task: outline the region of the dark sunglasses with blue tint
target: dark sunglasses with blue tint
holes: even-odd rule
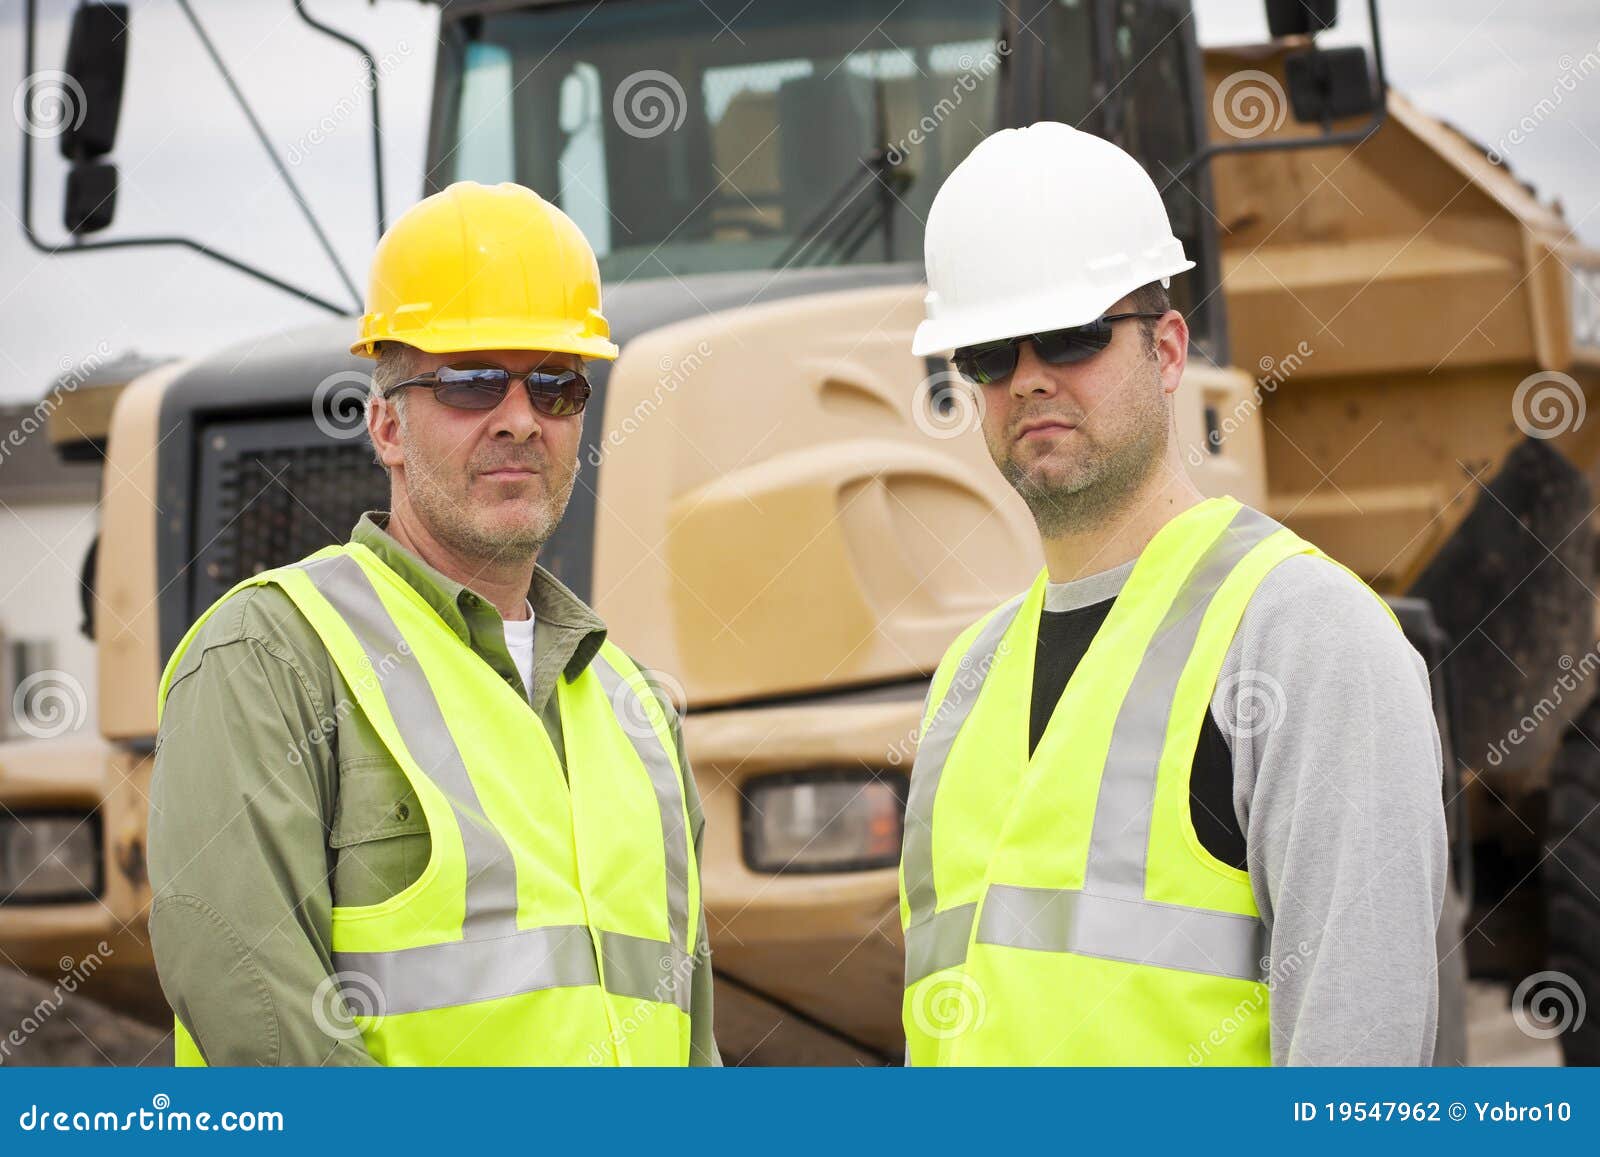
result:
[[[955,350],[951,360],[963,378],[975,384],[990,384],[1004,379],[1014,371],[1019,358],[1019,346],[1025,342],[1031,342],[1037,357],[1051,365],[1077,364],[1088,360],[1107,348],[1113,335],[1112,322],[1131,319],[1159,319],[1164,313],[1144,312],[1126,312],[1106,315],[1084,325],[1011,338]]]
[[[474,411],[491,411],[503,401],[514,382],[525,383],[533,409],[549,417],[571,416],[582,412],[591,393],[591,386],[581,372],[573,370],[554,372],[535,370],[516,374],[500,366],[475,363],[442,367],[398,383],[383,394],[386,399],[407,388],[416,387],[430,389],[441,404],[456,409]]]

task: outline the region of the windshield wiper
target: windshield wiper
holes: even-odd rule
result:
[[[842,264],[850,260],[871,235],[881,227],[885,240],[885,258],[889,259],[893,251],[893,205],[913,183],[914,177],[905,166],[890,161],[890,149],[880,146],[860,162],[860,171],[852,173],[818,213],[804,225],[774,263],[775,268]],[[863,194],[875,187],[878,196],[863,199]]]

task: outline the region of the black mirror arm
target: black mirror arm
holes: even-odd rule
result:
[[[1347,144],[1358,145],[1363,142],[1382,125],[1387,116],[1387,84],[1376,0],[1367,0],[1372,39],[1375,72],[1376,106],[1369,120],[1358,128],[1335,133],[1327,131],[1331,121],[1325,114],[1323,123],[1325,131],[1317,136],[1284,140],[1211,142],[1191,156],[1162,187],[1162,194],[1198,167],[1221,155],[1328,147]]]
[[[33,137],[25,116],[22,123],[21,188],[21,224],[24,237],[35,250],[47,255],[63,255],[139,246],[182,246],[339,316],[354,316],[361,312],[362,300],[334,254],[324,235],[313,219],[312,224],[356,304],[354,314],[348,306],[338,304],[192,239],[181,236],[152,236],[85,242],[77,240],[63,245],[52,244],[39,237],[31,221]],[[26,0],[26,25],[23,38],[24,85],[35,73],[37,14],[37,0]],[[290,181],[291,189],[305,212],[310,212]],[[246,112],[260,137],[260,127],[246,106]],[[194,19],[186,0],[179,0],[180,6]],[[201,32],[201,38],[209,50],[211,45]],[[224,77],[233,88],[232,81],[224,69]],[[282,166],[273,153],[274,161],[282,172]],[[243,100],[235,87],[235,96]]]
[[[387,227],[385,204],[383,160],[379,90],[379,75],[376,63],[370,50],[352,37],[317,20],[306,11],[302,0],[294,0],[295,10],[307,25],[356,50],[361,56],[363,65],[366,70],[371,98],[371,118],[377,235],[380,240]]]

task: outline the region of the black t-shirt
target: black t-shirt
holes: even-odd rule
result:
[[[1208,709],[1195,752],[1190,781],[1190,807],[1193,824],[1202,846],[1216,858],[1241,870],[1246,867],[1246,844],[1235,814],[1232,798],[1233,775],[1231,751]],[[1108,614],[1115,600],[1110,599],[1069,611],[1042,611],[1040,620],[1031,705],[1029,753],[1033,753],[1070,678]]]

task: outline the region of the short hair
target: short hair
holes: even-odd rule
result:
[[[400,342],[386,341],[377,344],[377,359],[371,374],[371,391],[376,394],[383,394],[400,382],[415,375],[416,351],[413,347]]]
[[[377,343],[377,358],[369,379],[370,383],[367,404],[369,409],[373,397],[385,394],[399,383],[415,375],[418,362],[416,348],[393,340]],[[404,410],[404,393],[391,399],[397,416],[403,428],[405,419]],[[374,460],[381,464],[374,444],[373,448]],[[368,438],[370,444],[371,437],[369,429]]]
[[[1145,284],[1129,294],[1131,312],[1163,314],[1172,308],[1169,290],[1158,280]],[[1154,357],[1156,348],[1155,335],[1158,322],[1152,319],[1140,319],[1139,324],[1148,355]]]

